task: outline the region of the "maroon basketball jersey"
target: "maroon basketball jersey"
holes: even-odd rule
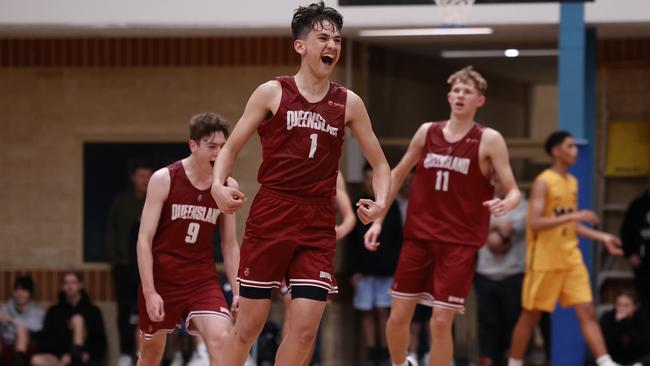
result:
[[[333,81],[326,96],[320,102],[310,103],[300,93],[292,76],[276,77],[282,88],[281,101],[277,112],[270,121],[264,123],[258,129],[263,149],[263,160],[258,173],[258,180],[264,187],[297,196],[312,197],[334,196],[336,192],[336,181],[344,134],[347,90]]]
[[[167,167],[170,175],[170,187],[169,194],[162,208],[160,219],[153,242],[153,272],[156,285],[191,286],[207,280],[213,280],[217,277],[213,255],[213,240],[219,211],[209,189],[205,190],[199,190],[192,185],[185,172],[182,162],[178,161]]]
[[[425,144],[413,178],[405,226],[405,239],[420,239],[480,246],[484,244],[487,236],[490,215],[489,210],[481,204],[493,198],[494,189],[489,178],[485,177],[479,168],[479,147],[484,127],[476,123],[462,139],[454,143],[447,142],[442,132],[447,122],[431,123],[427,132]]]

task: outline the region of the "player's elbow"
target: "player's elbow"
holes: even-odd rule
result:
[[[152,242],[153,241],[142,235],[141,234],[138,238],[136,245],[136,249],[138,256],[142,255],[146,252],[151,252],[152,245],[151,244]]]

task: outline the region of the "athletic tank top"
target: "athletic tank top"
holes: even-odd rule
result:
[[[456,243],[465,245],[480,246],[485,243],[488,231],[490,214],[488,209],[481,204],[493,198],[494,190],[489,178],[484,176],[479,165],[479,147],[484,127],[476,123],[463,138],[454,143],[447,142],[442,132],[447,122],[437,122],[431,124],[427,132],[424,148],[413,177],[405,226],[405,238]]]
[[[278,110],[271,120],[261,125],[258,130],[263,150],[263,160],[258,173],[258,182],[265,188],[296,196],[309,197],[333,197],[336,193],[336,181],[338,170],[338,163],[344,138],[347,89],[331,81],[327,96],[317,103],[310,103],[300,93],[292,76],[276,77],[282,87],[282,96]]]
[[[570,222],[550,229],[534,231],[527,227],[527,267],[532,270],[558,270],[569,269],[576,265],[582,264],[582,255],[578,247],[578,238],[576,232],[576,222]],[[564,176],[550,169],[545,169],[536,179],[544,182],[546,186],[546,196],[543,217],[555,217],[572,212],[577,211],[578,187],[576,178],[570,174]]]
[[[216,279],[216,271],[213,256],[213,239],[219,211],[209,189],[205,190],[199,190],[192,185],[185,172],[182,162],[178,161],[167,167],[170,175],[170,187],[169,194],[163,206],[152,248],[154,265],[153,271],[156,285],[160,283],[177,286],[186,286],[200,283],[209,279]]]

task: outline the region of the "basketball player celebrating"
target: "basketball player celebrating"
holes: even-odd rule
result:
[[[222,185],[230,172],[236,156],[257,129],[264,153],[258,175],[261,187],[253,202],[246,225],[238,275],[240,286],[240,314],[226,344],[228,352],[224,354],[223,364],[230,366],[242,365],[253,342],[262,329],[270,308],[271,289],[279,286],[284,277],[290,288],[293,299],[290,308],[291,328],[279,347],[275,366],[302,365],[316,332],[329,293],[336,291],[333,270],[333,257],[336,245],[334,196],[336,192],[338,165],[346,125],[350,127],[375,172],[374,189],[377,194],[375,200],[359,200],[357,213],[362,223],[372,222],[384,213],[390,180],[390,169],[372,129],[364,104],[356,94],[328,80],[340,56],[342,15],[322,2],[299,8],[294,12],[292,23],[295,51],[301,55],[301,66],[296,76],[280,77],[259,86],[250,97],[244,112],[219,156],[215,165],[212,193],[224,213],[234,212],[242,206],[246,196],[235,188]]]
[[[430,366],[449,366],[453,354],[452,325],[455,312],[463,312],[465,298],[473,281],[476,252],[486,241],[490,214],[501,216],[519,204],[520,194],[510,167],[507,148],[503,137],[495,130],[481,126],[473,120],[477,109],[484,105],[487,84],[484,78],[469,66],[451,75],[447,82],[452,86],[447,97],[452,112],[448,121],[424,123],[415,134],[402,160],[391,172],[391,184],[388,205],[392,202],[408,173],[417,165],[413,178],[404,230],[404,240],[391,291],[393,297],[390,316],[387,325],[387,339],[393,365],[417,365],[417,360],[405,359],[409,342],[409,328],[416,303],[432,306]],[[374,223],[366,234],[366,248],[376,251],[378,236],[381,230],[381,219]],[[498,176],[506,198],[493,198],[493,186],[491,182],[493,176]]]
[[[189,126],[191,155],[155,172],[149,183],[141,220],[137,247],[139,271],[142,283],[138,297],[141,337],[139,366],[156,366],[160,363],[165,346],[166,334],[173,331],[184,318],[190,333],[196,334],[197,330],[205,342],[209,353],[211,366],[224,365],[218,362],[217,356],[222,352],[224,340],[231,328],[230,314],[217,277],[212,251],[215,228],[219,226],[225,269],[230,282],[234,284],[239,258],[239,251],[235,230],[235,215],[221,215],[217,205],[210,194],[212,182],[212,165],[228,137],[228,130],[224,120],[214,113],[202,113],[191,118]],[[228,186],[236,189],[237,185],[234,179],[228,178]],[[235,310],[238,301],[236,295],[232,305]]]
[[[542,312],[552,312],[558,300],[563,307],[572,306],[575,310],[585,339],[599,366],[616,366],[608,354],[595,312],[588,273],[578,246],[578,235],[602,242],[612,255],[623,255],[618,238],[610,234],[589,228],[580,222],[587,222],[595,225],[599,219],[592,210],[577,210],[578,183],[575,177],[568,172],[568,168],[576,162],[578,151],[575,141],[569,133],[564,131],[556,131],[549,136],[545,144],[545,150],[552,157],[553,163],[551,167],[543,171],[535,180],[531,190],[527,220],[527,261],[522,294],[522,310],[512,335],[509,366],[522,366],[524,357],[532,331],[539,321]]]

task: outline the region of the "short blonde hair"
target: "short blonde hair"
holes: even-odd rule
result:
[[[487,87],[487,81],[483,78],[481,74],[473,69],[473,66],[470,65],[465,67],[449,76],[447,82],[450,86],[458,82],[466,83],[470,81],[474,84],[475,88],[482,94],[485,94]]]

